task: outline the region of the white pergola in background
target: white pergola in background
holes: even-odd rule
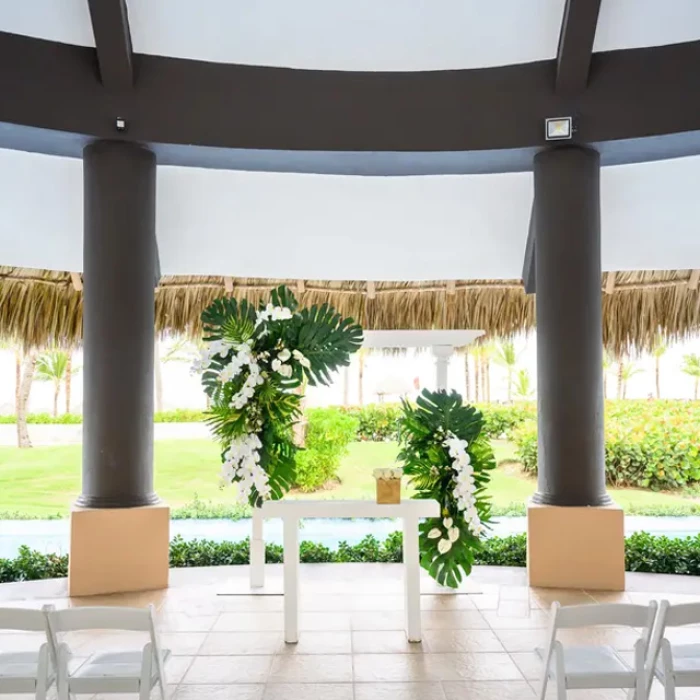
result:
[[[395,349],[418,348],[431,348],[435,358],[436,370],[436,389],[447,390],[447,381],[449,360],[456,348],[463,347],[470,344],[486,332],[482,330],[377,330],[373,331],[365,331],[363,346],[370,349]]]

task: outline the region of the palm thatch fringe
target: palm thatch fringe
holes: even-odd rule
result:
[[[464,328],[485,330],[489,336],[505,336],[532,330],[535,324],[534,297],[525,296],[521,280],[477,280],[406,282],[322,281],[201,276],[165,276],[156,289],[156,331],[163,333],[181,333],[195,339],[201,335],[201,313],[215,298],[226,295],[255,302],[266,297],[271,289],[282,284],[290,285],[305,306],[328,302],[344,315],[353,317],[367,329],[409,329]],[[659,332],[669,341],[682,339],[700,330],[700,291],[689,270],[671,271],[617,272],[612,292],[603,295],[604,343],[613,354],[651,348]],[[0,337],[14,340],[26,346],[42,347],[55,344],[79,344],[82,334],[82,295],[70,273],[0,266]]]

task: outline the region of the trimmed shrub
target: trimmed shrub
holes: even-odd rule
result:
[[[606,436],[605,445],[606,479],[609,485],[620,487],[628,486],[661,490],[677,489],[700,482],[700,447],[697,436],[700,423],[700,405],[677,401],[621,401],[606,403]],[[525,423],[514,434],[519,458],[526,473],[535,474],[537,470],[537,432],[535,423]]]
[[[477,408],[481,411],[484,419],[484,426],[481,432],[491,439],[510,439],[516,429],[525,424],[536,420],[536,404],[532,402],[523,402],[511,405],[485,404],[476,404]]]
[[[626,538],[626,571],[700,576],[700,536],[681,538],[671,538],[640,532]],[[402,561],[402,532],[393,532],[382,543],[370,534],[354,546],[342,541],[336,550],[321,544],[307,541],[300,542],[300,559],[302,563],[323,563],[360,562],[369,563]],[[248,539],[238,542],[216,542],[208,540],[186,541],[177,536],[170,544],[170,567],[175,568],[248,564],[250,552]],[[23,546],[15,559],[0,559],[0,583],[67,577],[69,555],[44,554]],[[476,555],[475,563],[481,565],[525,567],[527,540],[525,533],[506,537],[493,537],[483,541]],[[267,563],[281,563],[283,559],[283,547],[275,544],[266,544],[266,559]]]
[[[358,406],[338,407],[338,410],[345,414],[354,416],[358,420],[357,440],[378,442],[387,441],[396,441],[398,438],[399,420],[402,414],[400,404],[368,404],[370,405]]]
[[[305,449],[298,452],[296,458],[296,485],[303,491],[312,491],[321,487],[330,480],[336,477],[342,457],[347,453],[349,443],[355,439],[358,427],[358,421],[354,416],[342,413],[332,408],[325,409],[311,409],[306,412],[307,419]]]

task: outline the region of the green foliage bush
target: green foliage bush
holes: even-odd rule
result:
[[[296,486],[303,491],[312,491],[321,487],[330,480],[336,477],[342,457],[347,453],[349,443],[354,440],[358,429],[358,421],[354,416],[340,412],[333,408],[317,409],[306,411],[307,423],[306,427],[305,448],[296,454]]]
[[[700,420],[700,404],[677,401],[611,401],[606,404],[606,439],[605,444],[606,478],[609,485],[620,487],[629,486],[662,490],[676,489],[700,482],[700,446],[698,439]],[[535,474],[537,469],[537,432],[535,423],[525,423],[514,434],[519,458],[526,472]]]
[[[370,405],[340,407],[336,409],[346,414],[354,416],[358,421],[357,440],[377,442],[388,441],[396,441],[398,438],[399,420],[402,414],[400,404],[368,404]]]
[[[481,433],[491,439],[510,439],[514,430],[525,424],[536,420],[536,404],[532,402],[523,402],[511,405],[487,404],[475,404],[481,412],[484,420],[484,426]]]
[[[640,532],[626,538],[626,571],[637,572],[692,575],[700,576],[700,536],[681,538],[671,538]],[[300,542],[300,559],[302,563],[389,562],[397,563],[402,561],[402,532],[393,532],[382,543],[370,534],[354,546],[342,541],[335,550],[318,543],[306,541]],[[170,567],[175,568],[248,564],[250,552],[248,539],[238,542],[216,542],[208,540],[187,541],[177,536],[170,544]],[[66,577],[68,570],[68,555],[45,554],[22,546],[16,559],[0,559],[0,583]],[[484,540],[475,557],[475,564],[482,565],[524,567],[526,563],[526,534],[519,534],[505,537],[494,537]],[[281,563],[284,559],[281,545],[266,544],[266,559],[267,563]]]

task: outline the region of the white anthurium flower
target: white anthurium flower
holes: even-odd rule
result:
[[[454,543],[455,542],[459,539],[460,533],[459,529],[457,527],[453,527],[449,529],[448,533],[448,537],[450,541]]]
[[[443,523],[444,527],[448,530],[453,527],[453,522],[452,518],[444,518]]]
[[[434,528],[432,529],[431,529],[427,536],[430,539],[437,539],[441,537],[442,537],[442,531],[438,528]]]
[[[452,542],[448,539],[441,539],[438,543],[437,547],[440,554],[444,554],[450,551],[452,547]]]
[[[291,365],[287,364],[282,364],[277,371],[280,375],[286,378],[291,378],[293,371]]]
[[[287,362],[290,358],[292,354],[287,348],[285,348],[279,353],[278,354],[278,358],[282,363]]]
[[[309,368],[311,364],[309,360],[298,350],[294,350],[292,354],[297,361],[305,368]]]
[[[271,367],[273,371],[279,372],[280,368],[282,365],[282,361],[279,359],[274,359],[271,364]]]

